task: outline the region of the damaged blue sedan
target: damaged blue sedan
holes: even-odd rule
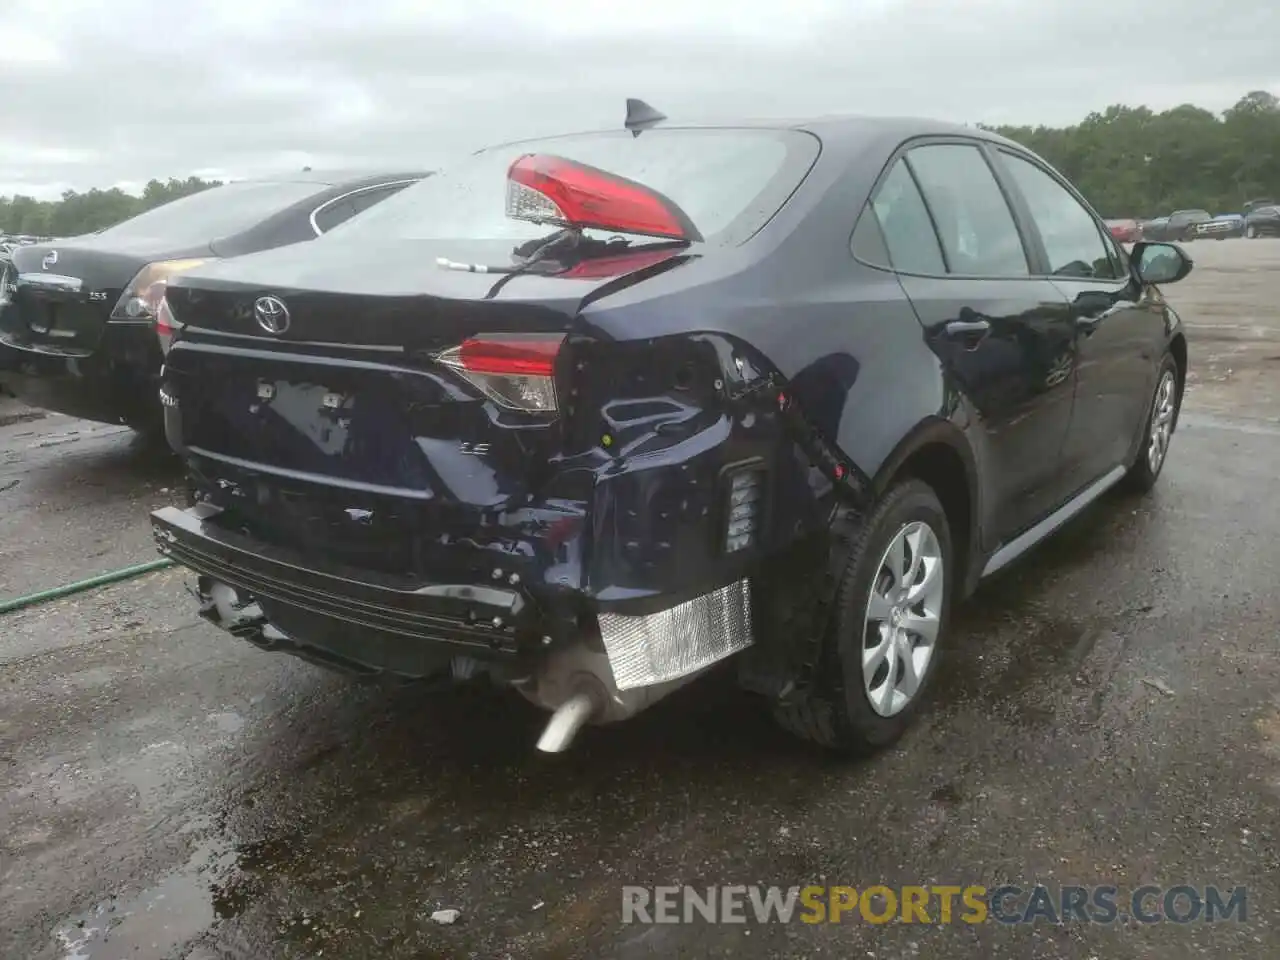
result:
[[[496,146],[402,192],[311,243],[204,265],[172,277],[159,297],[157,318],[170,342],[161,389],[168,438],[189,469],[190,505],[152,514],[159,551],[196,572],[202,615],[245,641],[363,677],[446,681],[488,676],[552,712],[538,746],[563,751],[584,724],[623,720],[722,663],[794,733],[840,752],[866,752],[893,742],[923,705],[947,648],[949,608],[1114,486],[1150,490],[1165,464],[1186,377],[1188,347],[1179,320],[1155,287],[1185,277],[1192,263],[1176,245],[1140,242],[1128,254],[1074,188],[1035,154],[983,130],[887,118],[685,128],[634,101],[623,129]]]

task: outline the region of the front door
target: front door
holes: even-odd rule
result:
[[[1065,294],[1077,333],[1077,366],[1074,409],[1061,467],[1078,489],[1125,463],[1146,420],[1165,339],[1163,307],[1148,297],[1132,277],[1127,258],[1091,213],[1056,176],[1027,157],[1001,150],[998,158],[1024,198],[1042,242],[1053,284]]]

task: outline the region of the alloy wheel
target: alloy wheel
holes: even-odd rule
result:
[[[862,656],[864,690],[875,713],[888,718],[899,713],[914,699],[933,660],[945,595],[945,572],[942,549],[936,533],[926,522],[914,521],[903,525],[891,539],[873,578],[865,615]]]
[[[1151,420],[1149,443],[1147,453],[1149,467],[1152,474],[1158,474],[1166,456],[1171,436],[1176,405],[1177,390],[1173,371],[1165,370],[1157,387]]]

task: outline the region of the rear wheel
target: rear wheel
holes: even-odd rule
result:
[[[1153,488],[1164,466],[1180,407],[1181,393],[1179,386],[1177,366],[1172,354],[1166,354],[1162,361],[1155,391],[1146,424],[1144,439],[1136,459],[1125,478],[1125,482],[1130,489],[1139,492],[1146,492]]]
[[[135,439],[138,444],[145,447],[164,447],[167,443],[163,416],[159,411],[158,403],[156,412],[130,416],[123,422],[137,434]]]
[[[945,513],[933,490],[921,481],[910,480],[894,487],[877,505],[856,536],[836,592],[833,621],[824,640],[822,676],[804,699],[775,708],[780,723],[794,734],[840,752],[862,754],[888,746],[904,732],[918,710],[933,679],[945,642],[953,570],[951,534]]]

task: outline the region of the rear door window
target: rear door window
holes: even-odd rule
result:
[[[1026,253],[1011,210],[983,154],[976,145],[941,143],[918,146],[908,151],[907,159],[936,225],[950,274],[983,277],[1025,277],[1030,275]]]
[[[401,183],[362,190],[350,198],[355,213],[360,213],[405,188],[408,184]]]
[[[326,233],[351,217],[355,215],[356,211],[350,199],[343,197],[331,201],[314,211],[312,217],[314,225],[320,233]]]
[[[878,225],[891,267],[902,272],[929,275],[946,274],[946,265],[929,213],[913,178],[904,161],[900,159],[893,166],[880,185],[871,201],[869,211],[863,214],[854,238],[856,256],[874,264],[871,238],[866,232]]]

